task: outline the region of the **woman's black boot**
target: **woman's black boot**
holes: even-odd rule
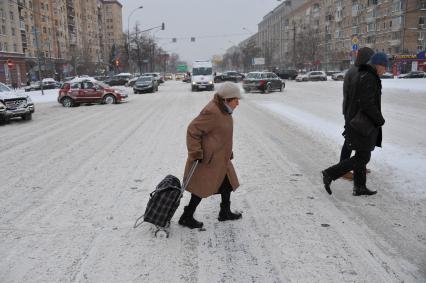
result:
[[[191,229],[197,228],[201,228],[203,227],[203,223],[196,220],[195,220],[193,216],[195,211],[195,208],[191,208],[190,206],[186,206],[185,208],[184,206],[184,212],[180,218],[178,222],[181,225],[187,227]]]
[[[218,220],[221,221],[232,220],[236,220],[242,218],[242,214],[240,213],[235,213],[231,212],[230,207],[230,202],[222,202],[220,205],[221,208],[219,214]]]

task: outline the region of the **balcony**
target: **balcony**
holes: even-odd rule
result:
[[[71,33],[70,32],[69,41],[70,45],[76,45],[77,43],[77,39],[75,34]]]
[[[26,31],[25,25],[25,21],[22,19],[20,19],[19,23],[19,27],[21,31]]]

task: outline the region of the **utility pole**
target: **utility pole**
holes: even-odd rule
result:
[[[41,89],[42,95],[44,95],[43,84],[42,85],[43,75],[41,69],[40,55],[41,55],[39,39],[38,35],[41,33],[35,28],[34,27],[33,33],[35,37],[36,42],[37,54],[37,58],[39,74],[40,85]]]

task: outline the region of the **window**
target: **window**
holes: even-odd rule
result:
[[[12,36],[15,36],[16,34],[15,27],[14,29],[12,26],[11,31]]]
[[[392,6],[392,12],[397,12],[401,11],[402,6],[402,2],[401,1],[397,1],[393,3]]]
[[[14,14],[11,10],[10,13],[10,20],[14,20]]]

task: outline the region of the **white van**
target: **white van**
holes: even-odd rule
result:
[[[204,61],[200,60],[198,61],[194,61],[192,66],[191,89],[193,91],[205,89],[208,90],[214,90],[213,73],[212,65],[211,61],[207,60]]]

